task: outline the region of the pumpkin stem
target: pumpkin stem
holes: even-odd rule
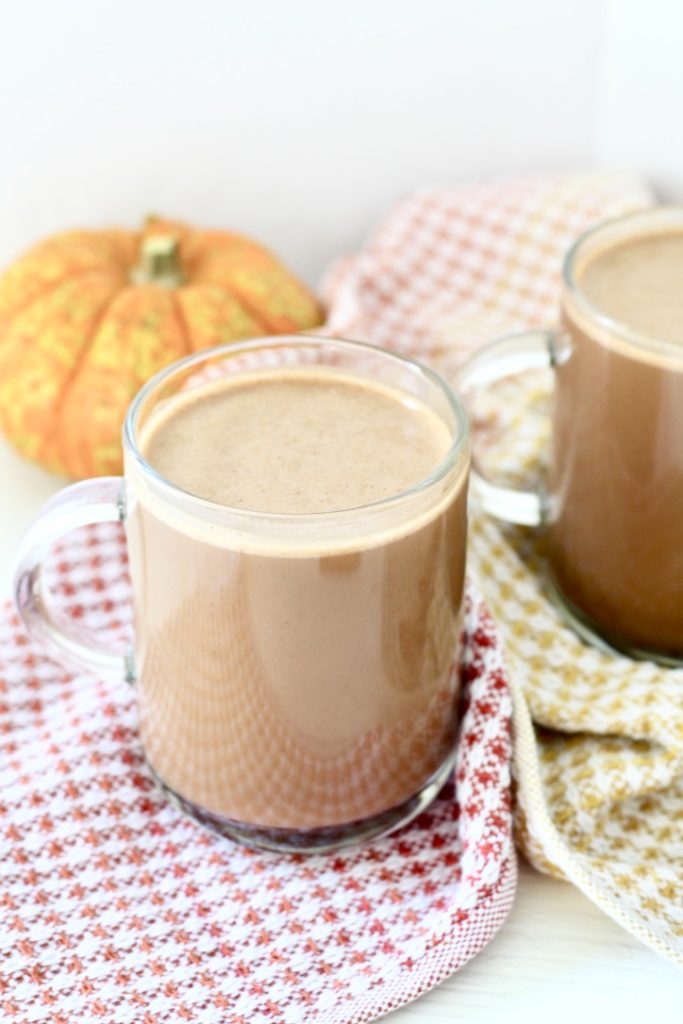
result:
[[[171,289],[179,287],[183,282],[183,276],[180,264],[179,253],[179,242],[177,238],[171,235],[149,235],[143,239],[140,254],[140,261],[131,273],[131,282],[137,285],[152,285]]]

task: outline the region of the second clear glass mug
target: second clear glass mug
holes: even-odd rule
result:
[[[523,371],[552,368],[555,392],[550,471],[546,490],[537,493],[500,486],[475,470],[471,487],[486,511],[507,522],[540,528],[551,593],[566,618],[583,638],[605,649],[674,666],[683,665],[683,345],[645,335],[605,315],[591,303],[581,288],[580,269],[593,255],[630,238],[670,231],[683,232],[683,209],[659,207],[601,223],[578,239],[564,260],[561,296],[562,326],[556,330],[535,330],[501,338],[482,349],[463,367],[455,383],[465,399],[501,379]]]
[[[385,833],[409,821],[433,800],[453,768],[458,717],[460,633],[463,613],[469,437],[466,414],[445,381],[413,361],[361,343],[297,335],[232,344],[190,356],[157,374],[134,399],[124,425],[125,477],[85,481],[67,488],[47,505],[27,533],[16,576],[16,605],[32,638],[47,651],[102,677],[133,682],[137,689],[142,744],[151,770],[168,794],[190,814],[221,833],[251,845],[301,852],[335,849]],[[187,493],[160,476],[144,459],[139,440],[146,423],[174,396],[225,375],[313,366],[398,388],[408,401],[424,402],[448,428],[451,447],[427,479],[397,495],[360,508],[311,514],[272,515],[221,506]],[[133,592],[135,640],[132,650],[113,655],[64,632],[52,617],[41,583],[41,564],[49,548],[68,531],[94,522],[119,521],[125,524]]]

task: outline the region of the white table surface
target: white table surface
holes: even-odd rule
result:
[[[659,1024],[683,1021],[683,972],[650,951],[618,926],[571,885],[542,876],[523,863],[515,904],[505,925],[489,946],[463,969],[429,993],[386,1018],[393,1024],[443,1024],[447,1022],[525,1024],[532,1021],[547,1024],[604,1024],[655,1021]],[[9,598],[13,556],[23,529],[45,500],[61,487],[64,482],[19,459],[0,438],[0,596]]]

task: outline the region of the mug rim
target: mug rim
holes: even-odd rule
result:
[[[364,341],[336,336],[301,333],[257,337],[210,347],[187,355],[162,368],[147,381],[134,397],[127,410],[122,430],[123,449],[133,458],[138,469],[171,497],[189,502],[212,517],[229,516],[244,520],[289,524],[337,522],[344,517],[353,518],[392,509],[425,492],[443,480],[456,466],[470,438],[470,424],[464,406],[446,379],[419,361],[394,351]],[[441,391],[454,415],[455,429],[449,449],[429,474],[409,487],[379,500],[348,508],[298,513],[269,512],[228,505],[205,498],[178,486],[154,468],[144,457],[137,443],[137,426],[142,407],[148,398],[171,377],[203,362],[231,354],[235,355],[264,348],[304,347],[311,346],[335,345],[346,350],[369,351],[383,358],[409,367],[427,379]]]
[[[602,233],[630,222],[667,220],[671,218],[683,229],[683,205],[666,205],[660,204],[634,210],[626,214],[604,219],[579,235],[566,252],[563,262],[562,279],[564,286],[581,311],[594,323],[639,348],[683,362],[683,345],[650,335],[631,327],[622,321],[605,313],[586,296],[576,278],[576,264],[584,246],[598,238]]]

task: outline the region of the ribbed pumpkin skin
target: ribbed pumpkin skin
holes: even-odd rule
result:
[[[69,232],[45,241],[17,261],[0,280],[0,428],[21,453],[50,470],[75,478],[121,472],[120,429],[129,403],[141,386],[159,369],[183,355],[229,341],[309,329],[321,323],[321,310],[310,292],[266,250],[246,238],[223,232],[197,230],[171,222],[151,218],[141,233],[114,230]],[[145,236],[174,235],[179,241],[183,283],[176,289],[130,283],[131,271],[138,263]]]

